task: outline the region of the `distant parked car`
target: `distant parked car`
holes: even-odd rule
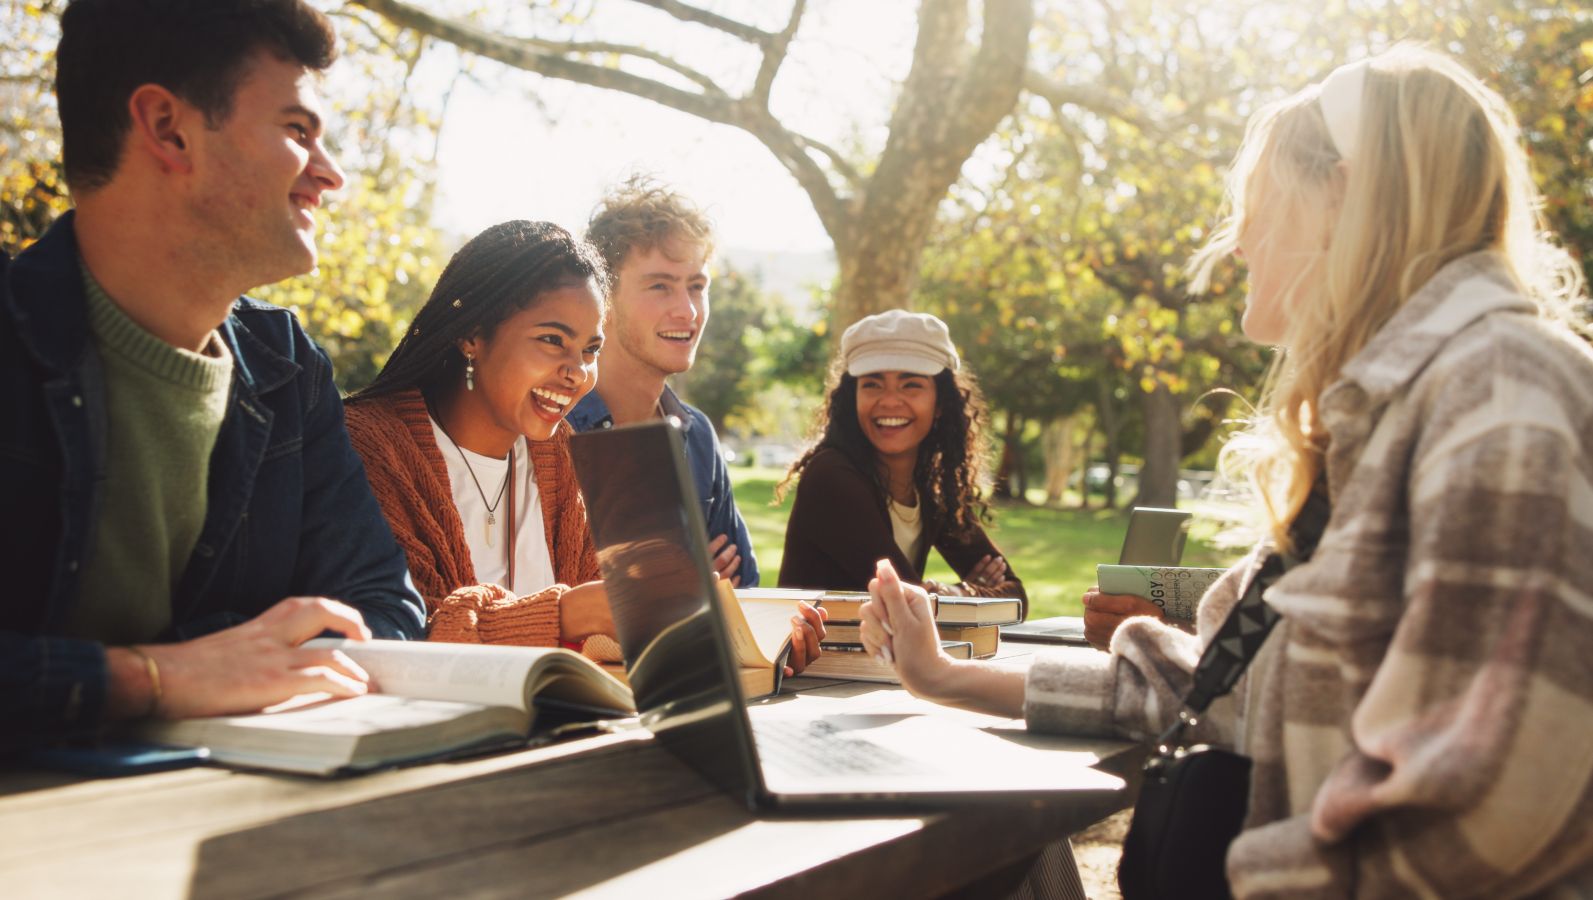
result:
[[[782,469],[787,468],[799,458],[800,454],[799,449],[790,445],[773,443],[756,444],[752,449],[753,464],[757,466]]]

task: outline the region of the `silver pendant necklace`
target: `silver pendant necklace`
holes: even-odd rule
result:
[[[512,445],[507,458],[508,467],[493,500],[489,502],[468,458],[446,429],[440,429],[445,434],[466,466],[487,511],[484,533],[485,540],[488,547],[494,547],[494,527],[497,523],[496,510],[501,504],[515,464],[513,447]]]

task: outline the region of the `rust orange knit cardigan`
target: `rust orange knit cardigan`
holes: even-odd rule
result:
[[[560,427],[549,441],[528,441],[543,515],[545,535],[558,584],[518,597],[496,584],[478,584],[459,514],[454,504],[445,461],[436,442],[426,404],[418,390],[350,402],[346,407],[346,423],[354,447],[363,459],[370,484],[397,539],[407,556],[411,577],[427,603],[429,639],[441,641],[542,646],[559,646],[559,599],[568,588],[600,577],[584,504],[568,453],[568,426]]]

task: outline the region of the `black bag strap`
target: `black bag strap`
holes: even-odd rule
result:
[[[1193,674],[1193,684],[1176,721],[1157,742],[1164,750],[1218,698],[1229,693],[1257,654],[1281,615],[1265,601],[1264,594],[1287,570],[1309,559],[1324,532],[1331,510],[1325,486],[1319,480],[1288,530],[1294,547],[1291,553],[1270,552],[1238,601],[1201,655]]]

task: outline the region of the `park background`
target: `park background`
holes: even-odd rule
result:
[[[351,177],[322,213],[322,265],[315,273],[256,292],[293,308],[330,354],[344,389],[362,386],[381,366],[454,248],[482,228],[508,218],[548,218],[578,232],[603,189],[634,171],[654,173],[701,202],[720,225],[712,310],[697,366],[675,386],[708,414],[737,457],[736,491],[766,572],[776,573],[787,508],[770,505],[780,470],[806,442],[838,331],[867,313],[901,305],[941,315],[989,400],[994,535],[1030,588],[1037,615],[1074,611],[1096,563],[1114,561],[1126,505],[1194,505],[1199,513],[1234,509],[1208,487],[1222,437],[1256,397],[1270,354],[1239,334],[1243,272],[1225,265],[1208,295],[1190,297],[1182,265],[1220,215],[1223,171],[1257,106],[1318,80],[1334,67],[1409,39],[1453,53],[1507,98],[1521,119],[1550,222],[1584,266],[1593,242],[1593,15],[1583,3],[1504,0],[1237,0],[1219,5],[1191,0],[554,0],[517,4],[482,0],[312,0],[331,16],[345,47],[323,86],[333,114],[328,141]],[[51,87],[51,53],[64,0],[0,0],[0,249],[15,255],[67,207]],[[1189,562],[1221,565],[1235,550],[1214,544],[1220,516],[1202,516]]]

